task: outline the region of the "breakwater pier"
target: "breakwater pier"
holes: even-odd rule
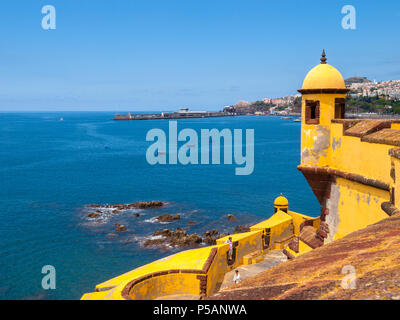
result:
[[[112,120],[143,120],[166,119],[175,119],[196,118],[220,117],[233,116],[234,114],[226,112],[219,112],[197,111],[193,111],[186,108],[175,112],[166,112],[150,114],[116,114]]]

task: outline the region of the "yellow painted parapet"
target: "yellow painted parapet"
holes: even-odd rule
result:
[[[388,144],[374,143],[363,141],[363,137],[359,137],[347,134],[345,129],[348,124],[344,121],[338,121],[331,124],[331,131],[329,155],[330,160],[328,164],[329,168],[333,168],[346,173],[352,173],[388,184],[390,183],[390,178],[391,160],[388,154],[389,150],[394,147]],[[363,122],[369,122],[367,119]]]
[[[219,288],[227,272],[243,264],[256,263],[262,260],[265,252],[276,248],[277,244],[282,248],[295,236],[295,232],[304,221],[309,221],[313,225],[315,218],[305,216],[288,210],[288,202],[286,207],[287,213],[279,210],[270,218],[251,227],[249,232],[234,234],[217,240],[217,245],[183,251],[148,264],[106,281],[96,286],[96,292],[84,294],[81,299],[86,300],[127,300],[156,299],[171,296],[193,296],[204,297],[216,292]],[[233,259],[229,261],[229,245],[226,240],[232,237],[233,253]],[[274,206],[280,205],[277,201]]]

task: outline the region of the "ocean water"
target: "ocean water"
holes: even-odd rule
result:
[[[102,112],[62,112],[57,113],[0,113],[0,299],[79,299],[83,293],[93,291],[95,285],[144,264],[181,250],[174,248],[166,250],[142,247],[142,241],[158,229],[182,227],[199,234],[211,228],[230,233],[238,224],[253,224],[271,216],[273,212],[273,200],[282,192],[289,200],[291,209],[312,216],[319,216],[319,205],[304,177],[296,168],[300,160],[300,124],[280,117],[234,117],[178,120],[178,131],[184,128],[201,129],[255,129],[255,157],[254,172],[247,176],[235,176],[235,165],[149,165],[144,154],[151,143],[145,141],[146,133],[153,128],[160,128],[168,132],[168,120],[138,121],[111,121],[112,113]],[[139,218],[127,211],[98,223],[87,217],[87,204],[128,203],[142,200],[159,200],[169,202],[165,208],[142,210]],[[56,290],[44,290],[40,284],[44,276],[41,272],[44,265],[53,265],[56,270]],[[164,212],[181,214],[181,220],[168,224],[155,223],[153,218]],[[110,238],[116,223],[126,224],[128,230]],[[236,222],[228,222],[226,216],[229,212],[237,217]],[[197,221],[196,225],[188,227],[187,221]]]

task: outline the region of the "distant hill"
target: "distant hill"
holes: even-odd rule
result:
[[[346,87],[348,87],[352,85],[350,84],[357,83],[367,83],[371,82],[370,80],[365,77],[351,77],[347,79],[345,79],[345,83]]]

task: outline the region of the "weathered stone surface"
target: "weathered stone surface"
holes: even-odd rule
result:
[[[400,294],[400,215],[398,214],[346,236],[302,255],[298,257],[243,281],[233,288],[229,288],[209,297],[211,299],[396,299]],[[356,289],[345,289],[341,287],[342,280],[345,275],[342,271],[344,266],[353,266],[356,273]]]

